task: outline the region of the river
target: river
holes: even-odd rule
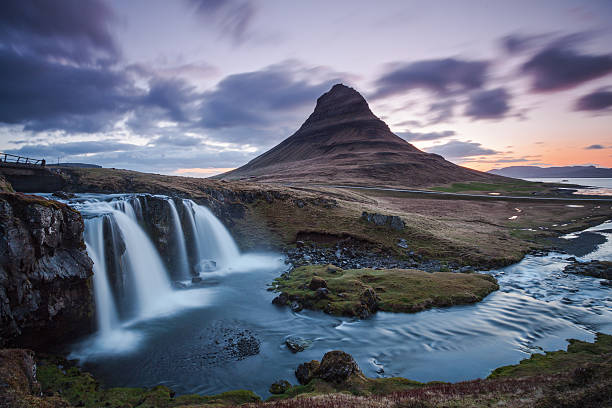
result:
[[[236,254],[232,257],[230,264],[216,271],[202,273],[203,285],[168,290],[165,283],[156,283],[165,292],[157,298],[162,307],[154,313],[133,314],[97,333],[70,345],[71,357],[79,359],[81,365],[108,386],[144,386],[167,385],[180,394],[190,393],[213,394],[234,389],[249,389],[266,398],[270,383],[283,378],[295,384],[294,370],[300,363],[314,359],[320,360],[326,351],[340,349],[352,354],[367,376],[400,376],[419,381],[458,381],[486,377],[495,367],[516,363],[532,353],[565,348],[569,338],[592,341],[596,332],[612,333],[612,289],[599,284],[599,279],[562,273],[570,254],[552,253],[546,256],[527,256],[517,264],[488,272],[498,279],[501,288],[477,304],[430,310],[414,314],[379,313],[367,320],[332,317],[321,312],[303,311],[298,313],[270,304],[275,294],[266,290],[269,283],[287,268],[279,254]],[[136,222],[140,215],[115,201],[128,201],[128,196],[105,196],[87,195],[72,203],[85,214],[89,249],[99,238],[90,238],[97,219],[112,210],[131,215]],[[567,240],[587,239],[596,233],[606,239],[581,259],[612,260],[612,221],[590,229],[583,237],[580,233],[568,235]],[[293,334],[312,341],[312,347],[293,355],[284,344],[284,340]],[[144,254],[140,243],[138,251],[131,254],[137,264]],[[126,239],[126,251],[135,251],[135,244]],[[142,235],[133,232],[135,242],[143,241]]]

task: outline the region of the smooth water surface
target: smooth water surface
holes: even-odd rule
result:
[[[574,194],[599,195],[612,195],[612,178],[525,178],[525,180],[537,182],[543,182],[567,184],[572,184],[584,186],[588,186],[591,188],[585,189],[580,189]]]

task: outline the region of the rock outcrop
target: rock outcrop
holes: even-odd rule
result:
[[[12,186],[1,174],[0,176],[0,192],[12,192],[14,191]]]
[[[612,262],[608,261],[603,261],[593,260],[589,262],[580,262],[572,257],[568,259],[573,262],[565,267],[564,270],[565,273],[570,273],[583,275],[608,280],[612,280]]]
[[[0,346],[18,345],[23,347],[42,348],[50,344],[56,344],[92,330],[94,322],[94,308],[92,288],[92,262],[86,252],[83,240],[83,222],[80,214],[64,204],[34,196],[11,193],[0,193]]]
[[[369,213],[364,211],[361,217],[365,222],[371,223],[377,226],[387,226],[393,229],[400,231],[405,228],[405,222],[398,216],[385,215],[377,213]]]
[[[350,354],[337,350],[326,353],[320,363],[316,360],[301,364],[295,371],[296,377],[300,383],[304,385],[316,378],[338,385],[345,383],[354,377],[361,378],[365,378],[358,365]]]

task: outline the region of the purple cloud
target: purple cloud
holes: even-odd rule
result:
[[[450,130],[445,131],[421,133],[417,132],[395,132],[395,134],[403,138],[408,141],[427,141],[436,140],[448,137],[454,136],[457,132]]]
[[[105,60],[116,61],[119,55],[119,49],[110,31],[110,26],[115,20],[115,15],[105,2],[98,0],[92,0],[84,2],[80,0],[63,0],[58,2],[39,0],[5,0],[0,3],[0,38],[7,48],[13,48],[17,42],[20,54],[33,54],[47,57],[68,59],[72,61],[92,63],[101,62]]]
[[[207,128],[224,128],[242,126],[266,126],[278,121],[277,114],[290,112],[306,106],[312,106],[315,100],[335,83],[341,80],[336,77],[312,83],[298,78],[295,69],[288,64],[282,64],[265,68],[259,71],[230,75],[219,82],[215,90],[204,94],[201,112],[201,124]]]
[[[428,60],[409,63],[395,64],[386,73],[375,81],[376,89],[372,97],[381,98],[403,93],[412,89],[420,88],[441,94],[449,94],[455,92],[463,92],[481,88],[486,81],[488,62],[484,61],[466,61],[453,58],[445,58],[447,59]]]
[[[187,0],[191,5],[195,7],[196,12],[202,16],[210,20],[215,20],[223,35],[227,35],[236,43],[241,43],[245,41],[247,31],[257,10],[251,1],[225,0]]]
[[[442,145],[436,145],[425,150],[428,152],[438,154],[448,159],[462,159],[468,157],[479,156],[494,155],[500,153],[495,150],[483,147],[480,143],[472,142],[468,141],[468,142],[454,140]]]
[[[575,110],[582,111],[600,111],[608,109],[612,107],[612,90],[609,86],[608,88],[602,88],[593,92],[583,96],[576,101],[575,106]]]
[[[504,88],[497,88],[495,89],[475,92],[470,95],[468,105],[464,114],[475,119],[494,119],[503,118],[510,109],[509,103],[510,95]]]
[[[522,72],[532,78],[532,91],[539,92],[558,91],[574,87],[590,80],[604,76],[612,72],[612,55],[608,54],[602,55],[590,55],[580,53],[572,48],[574,41],[565,42],[558,41],[537,53],[522,65]]]

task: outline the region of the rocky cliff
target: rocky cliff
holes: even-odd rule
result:
[[[92,262],[87,255],[82,237],[84,227],[81,215],[63,204],[38,197],[12,193],[0,193],[0,346],[16,345],[34,348],[44,348],[90,331],[94,323],[92,280]]]

